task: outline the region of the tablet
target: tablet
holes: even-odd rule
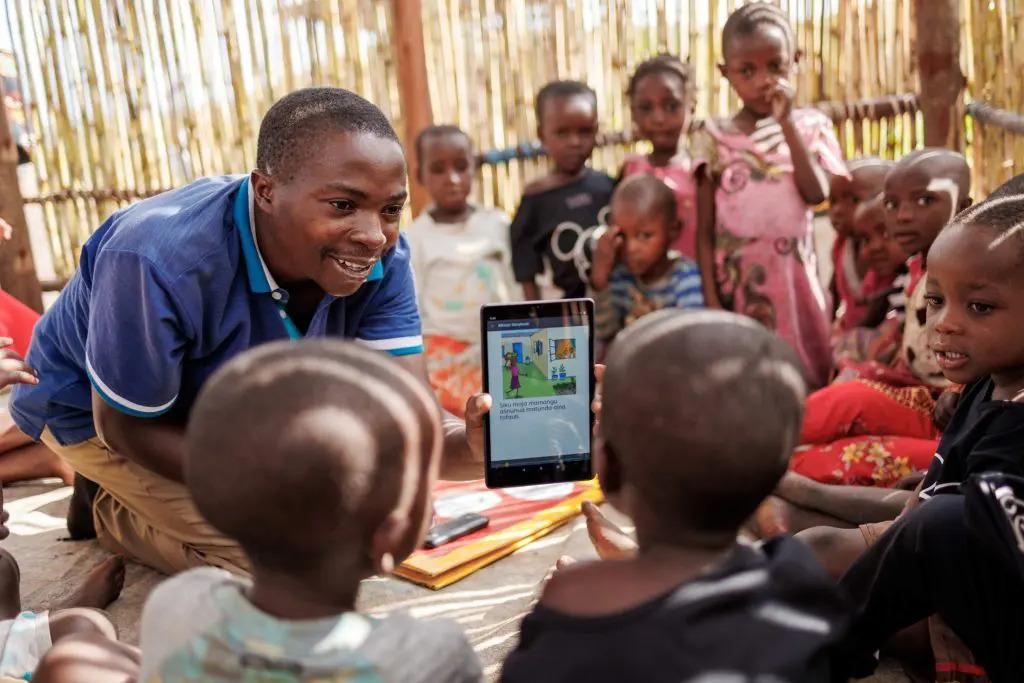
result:
[[[593,301],[589,299],[564,300],[488,305],[481,308],[482,364],[485,390],[493,397],[492,409],[485,417],[485,478],[488,487],[506,487],[588,479],[592,478],[591,437],[594,418],[591,408],[594,393],[593,364]]]

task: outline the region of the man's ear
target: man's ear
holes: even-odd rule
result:
[[[273,201],[274,189],[275,181],[273,177],[258,170],[253,170],[250,175],[250,189],[256,206],[265,211],[270,211]]]

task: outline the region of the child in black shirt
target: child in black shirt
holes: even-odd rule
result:
[[[871,655],[891,634],[933,613],[941,616],[972,651],[992,681],[1023,681],[1024,669],[1024,577],[1007,568],[965,523],[963,485],[973,475],[992,472],[1024,476],[1024,233],[1024,194],[990,199],[960,214],[940,235],[929,251],[926,293],[931,348],[947,380],[967,385],[915,502],[848,571],[841,582],[861,608],[850,642],[850,674],[865,675],[871,668]]]
[[[507,659],[501,679],[507,683],[561,681],[643,681],[732,680],[827,681],[830,675],[829,650],[843,634],[845,607],[825,573],[799,541],[782,537],[754,547],[737,543],[738,528],[778,482],[799,434],[805,388],[798,359],[786,344],[752,320],[729,312],[665,310],[648,315],[621,333],[610,352],[603,383],[602,415],[594,447],[595,464],[608,499],[634,519],[638,540],[637,552],[621,559],[572,564],[554,573],[535,609],[522,623],[520,645]]]
[[[599,225],[611,196],[614,182],[607,174],[586,167],[595,145],[598,127],[596,94],[587,85],[572,81],[557,81],[546,84],[539,92],[536,99],[538,135],[553,163],[550,173],[528,184],[511,226],[512,262],[516,280],[522,284],[526,300],[536,300],[541,298],[536,278],[550,266],[555,284],[569,299],[586,295],[585,276],[586,258],[582,251],[587,233]]]

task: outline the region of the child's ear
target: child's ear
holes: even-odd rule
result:
[[[968,195],[961,199],[959,203],[958,212],[964,210],[969,207],[973,204],[973,198]]]
[[[720,75],[728,80],[728,76],[726,70],[726,64],[723,62],[716,65],[719,71]]]
[[[794,53],[793,58],[793,62],[794,66],[799,65],[804,55],[802,49],[797,49]]]
[[[598,477],[602,491],[610,496],[619,492],[622,488],[621,469],[613,448],[598,434],[594,439],[593,450],[595,471]]]
[[[388,515],[373,533],[369,549],[371,562],[376,573],[382,575],[392,574],[396,564],[396,554],[408,530],[408,520],[396,511]],[[398,557],[397,562],[401,562],[405,557]]]

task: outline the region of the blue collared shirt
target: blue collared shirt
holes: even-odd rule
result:
[[[205,380],[230,358],[261,343],[303,336],[285,312],[289,293],[275,282],[261,255],[255,237],[252,200],[246,175],[203,179],[125,208],[109,217],[83,247],[79,270],[37,325],[27,362],[39,372],[40,384],[17,386],[11,404],[12,417],[23,432],[37,439],[46,426],[62,445],[78,443],[95,436],[90,386],[117,410],[143,418],[172,413],[185,417]],[[404,235],[376,266],[367,281],[354,295],[338,298],[324,295],[304,336],[348,338],[393,355],[422,353],[422,336],[408,248]]]

